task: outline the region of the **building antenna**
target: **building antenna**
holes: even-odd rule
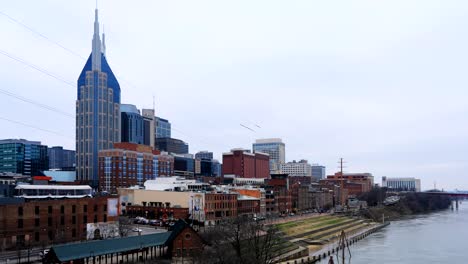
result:
[[[153,93],[153,111],[155,111],[155,97]]]

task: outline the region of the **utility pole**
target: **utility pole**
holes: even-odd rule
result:
[[[340,158],[339,165],[340,163],[339,169],[340,167],[340,197],[339,195],[340,203],[343,207],[344,206],[343,201],[342,202],[343,198],[344,180],[344,174],[343,169],[344,167],[343,162],[344,164],[344,159],[342,158]]]

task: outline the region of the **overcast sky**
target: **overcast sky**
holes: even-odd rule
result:
[[[382,177],[420,177],[424,189],[432,188],[435,181],[440,189],[468,189],[468,66],[468,1],[441,1],[398,1],[275,1],[271,0],[201,1],[120,1],[100,0],[99,4],[101,28],[105,27],[108,60],[121,85],[123,103],[135,104],[139,108],[151,108],[154,94],[157,115],[170,120],[173,126],[173,136],[189,142],[191,153],[201,150],[214,151],[217,158],[221,160],[221,153],[236,147],[250,148],[256,138],[279,137],[286,143],[287,161],[304,159],[327,166],[327,174],[335,173],[340,156],[347,161],[346,172],[371,172],[379,183]],[[0,45],[1,89],[58,109],[75,116],[76,80],[91,50],[95,2],[91,0],[45,1],[2,1],[0,18],[1,38]],[[59,145],[74,149],[75,126],[74,118],[38,107],[0,93],[0,138],[22,138],[41,141],[48,146]],[[6,54],[28,62],[71,84],[71,86],[10,58]],[[40,36],[10,20],[11,17],[45,36]],[[60,134],[55,134],[4,120],[4,118]],[[240,124],[250,127],[256,132],[243,128]],[[70,52],[52,43],[57,42]]]

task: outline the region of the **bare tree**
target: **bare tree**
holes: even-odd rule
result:
[[[238,263],[250,264],[252,263],[267,264],[272,263],[281,243],[281,241],[275,229],[266,226],[250,218],[242,217],[237,217],[223,222],[210,229],[202,234],[203,239],[209,244],[201,255],[199,263],[221,263],[225,264]]]
[[[119,233],[120,237],[127,237],[129,232],[130,232],[131,226],[131,221],[128,217],[122,216],[120,216],[118,220],[118,225]]]

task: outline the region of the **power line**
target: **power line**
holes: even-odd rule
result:
[[[86,58],[80,55],[79,53],[72,50],[64,46],[58,42],[48,37],[44,34],[23,23],[9,15],[1,11],[0,10],[0,14],[4,16],[10,20],[11,21],[24,28],[43,39],[57,46],[84,61],[86,61]],[[135,85],[134,85],[130,82],[124,78],[122,76],[118,75],[119,79],[126,83],[130,86],[135,88]]]
[[[77,57],[82,58],[80,59],[87,60],[79,54],[70,49],[67,48],[56,41],[53,40],[49,38],[43,34],[37,31],[23,23],[16,19],[12,17],[1,11],[0,10],[0,14],[6,17],[7,18],[11,21],[17,24],[31,32],[36,35],[50,42],[68,52],[72,54]]]
[[[5,51],[0,49],[0,54],[1,54],[9,58],[38,71],[53,78],[62,82],[72,87],[75,87],[75,85],[71,82],[68,81],[63,78],[56,75],[46,70],[32,64],[24,60],[9,53]]]
[[[0,116],[0,119],[3,120],[13,123],[21,125],[27,127],[36,129],[42,131],[54,134],[60,136],[72,139],[75,139],[67,135],[64,135],[58,132],[46,129],[41,128],[31,125],[18,121],[6,118]]]
[[[27,98],[8,91],[0,88],[0,93],[4,94],[6,95],[17,99],[34,105],[48,110],[54,112],[58,113],[63,115],[74,119],[76,117],[75,116],[69,113],[63,111],[57,108],[49,106],[45,104],[34,101]]]

